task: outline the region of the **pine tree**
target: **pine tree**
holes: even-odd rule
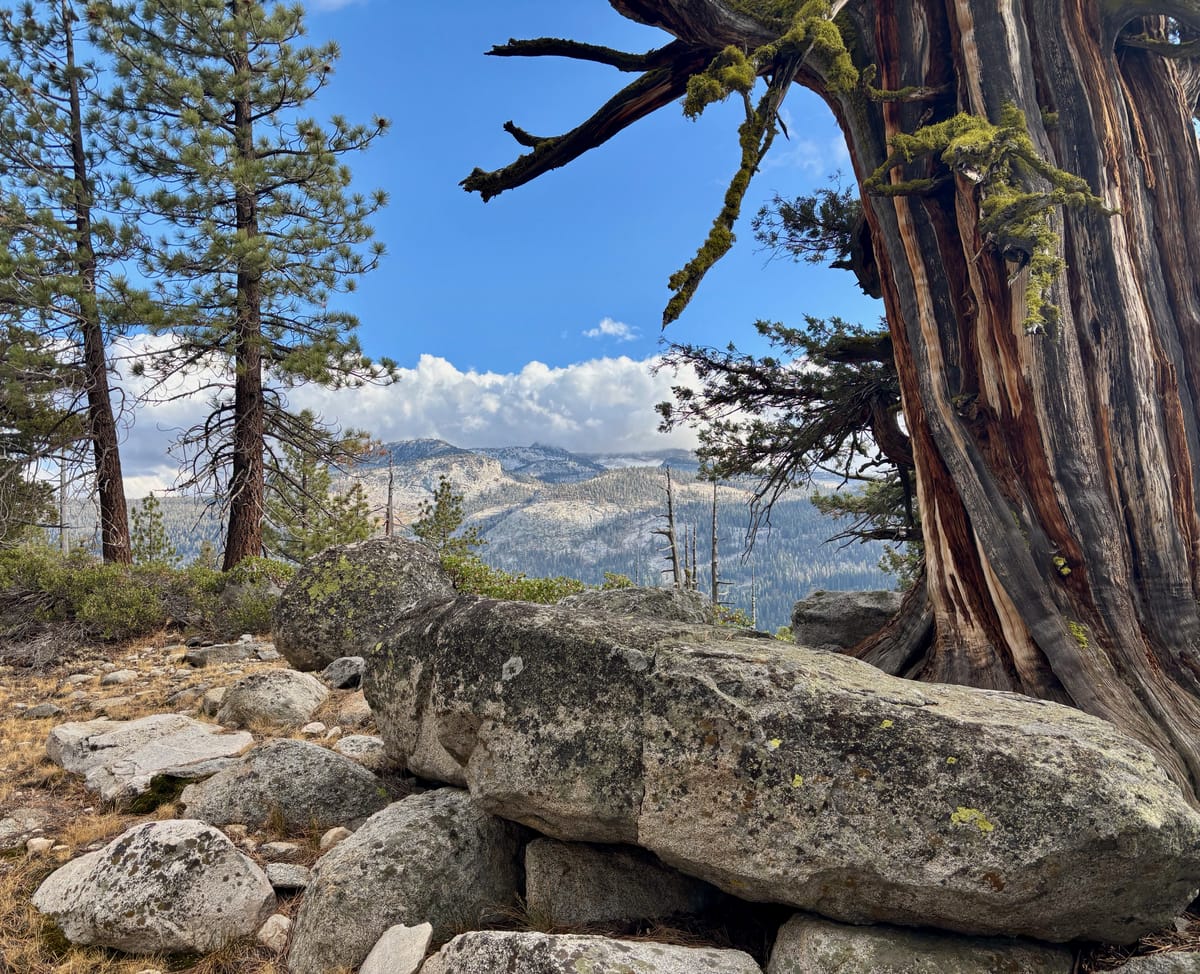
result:
[[[362,484],[356,481],[345,491],[336,494],[332,489],[331,467],[313,452],[288,445],[283,448],[283,462],[276,464],[267,476],[266,521],[264,525],[264,540],[267,551],[274,556],[301,563],[331,545],[366,539],[371,536],[374,525],[368,500]],[[362,442],[352,434],[348,442],[353,444]]]
[[[453,485],[446,475],[441,475],[432,499],[421,503],[419,519],[411,525],[411,530],[416,538],[430,546],[442,556],[466,556],[485,543],[474,526],[460,532],[464,521],[463,494],[455,493]]]
[[[182,437],[179,444],[190,467],[187,484],[213,486],[230,509],[223,567],[262,552],[265,480],[264,456],[272,440],[287,443],[297,428],[282,393],[296,383],[355,384],[382,374],[363,354],[354,334],[356,318],[328,306],[331,294],[352,289],[358,276],[374,268],[384,248],[371,242],[370,216],[386,202],[382,191],[366,197],[349,191],[350,173],[342,158],[365,148],[388,127],[381,117],[364,127],[335,116],[325,128],[301,113],[331,78],[337,45],[296,46],[303,31],[303,10],[298,6],[252,0],[148,0],[136,3],[98,3],[89,8],[99,45],[113,56],[120,79],[112,101],[127,119],[125,165],[154,188],[141,201],[149,217],[169,228],[146,254],[143,271],[160,284],[168,313],[150,324],[156,332],[170,334],[174,344],[145,371],[162,376],[193,368],[226,368],[211,415]]]
[[[133,557],[136,564],[150,564],[176,567],[179,562],[178,552],[168,538],[161,506],[154,494],[150,492],[132,512],[132,529],[131,536]]]
[[[136,297],[114,270],[127,253],[135,235],[131,225],[100,212],[100,197],[112,200],[112,174],[106,167],[111,117],[102,112],[100,68],[76,59],[78,16],[72,0],[55,0],[47,4],[24,3],[18,11],[0,9],[0,44],[6,55],[0,62],[0,186],[4,195],[4,211],[0,221],[0,302],[46,341],[54,341],[59,356],[79,360],[74,390],[83,400],[77,408],[87,418],[78,434],[91,441],[95,484],[99,501],[103,555],[106,561],[130,562],[129,530],[115,415],[112,407],[106,339],[119,315],[113,296]]]

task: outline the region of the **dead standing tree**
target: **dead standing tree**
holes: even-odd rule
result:
[[[671,573],[673,588],[680,588],[685,587],[684,573],[681,563],[675,523],[674,501],[670,468],[666,468],[666,491],[667,513],[658,517],[666,517],[666,527],[653,529],[652,534],[663,536],[669,547],[664,557],[670,562],[669,568],[663,569],[662,574]]]
[[[1193,797],[1200,788],[1200,420],[1195,399],[1200,392],[1200,157],[1192,124],[1200,87],[1200,3],[1195,0],[1079,0],[1021,4],[988,0],[795,0],[609,0],[619,13],[674,35],[664,47],[639,57],[559,40],[510,42],[494,54],[584,57],[639,76],[582,125],[560,137],[536,138],[507,126],[529,153],[503,170],[473,173],[464,184],[487,199],[568,162],[648,114],[688,94],[689,111],[730,93],[745,104],[741,166],[698,258],[672,280],[671,320],[711,263],[728,247],[746,185],[771,141],[780,104],[794,81],[822,95],[844,130],[880,275],[912,444],[925,539],[928,602],[936,634],[926,646],[896,644],[913,626],[898,622],[881,646],[859,648],[868,657],[885,654],[921,678],[1003,689],[1073,704],[1150,743]],[[766,79],[767,95],[752,100],[756,79]]]

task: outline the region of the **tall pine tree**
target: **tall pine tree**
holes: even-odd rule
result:
[[[101,211],[99,200],[114,198],[106,134],[112,131],[104,112],[99,68],[76,57],[79,17],[71,0],[55,0],[42,4],[24,3],[19,10],[0,10],[0,102],[0,191],[4,195],[2,246],[5,266],[0,274],[0,305],[78,366],[74,390],[81,400],[75,408],[87,419],[80,431],[91,443],[100,515],[103,555],[106,561],[131,562],[128,519],[106,349],[113,318],[120,318],[112,296],[131,294],[116,270],[135,239],[132,225]]]
[[[160,376],[197,368],[221,370],[210,416],[180,439],[190,465],[189,484],[212,484],[229,507],[224,568],[262,552],[265,503],[265,452],[271,439],[287,442],[298,427],[283,394],[293,384],[310,381],[335,385],[360,382],[385,372],[365,358],[355,337],[356,318],[328,307],[331,294],[352,289],[358,276],[374,267],[382,253],[367,220],[386,200],[382,191],[366,197],[349,191],[350,173],[342,158],[365,148],[388,127],[381,117],[363,127],[336,116],[325,127],[301,112],[330,79],[337,45],[297,46],[304,31],[302,7],[255,0],[147,0],[136,3],[98,3],[89,8],[99,45],[114,57],[120,79],[113,103],[126,117],[126,165],[149,187],[142,202],[149,216],[169,229],[146,255],[144,273],[161,283],[165,314],[151,327],[172,337],[171,346],[146,369]]]

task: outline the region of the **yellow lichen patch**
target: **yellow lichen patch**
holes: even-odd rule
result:
[[[977,809],[960,806],[949,816],[952,823],[958,825],[974,825],[983,833],[989,833],[995,830],[995,825],[988,820],[982,811]]]
[[[773,751],[779,749],[782,743],[781,739],[776,738],[767,742],[767,749]]]
[[[804,780],[803,776],[796,772],[792,780],[792,788],[799,788],[803,786]]]
[[[958,759],[955,757],[951,756],[946,758],[946,765],[952,765],[956,764]]]
[[[880,727],[882,729],[891,729],[894,725],[894,720],[886,719],[881,722]]]

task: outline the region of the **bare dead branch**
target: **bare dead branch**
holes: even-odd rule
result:
[[[467,192],[479,192],[485,202],[505,191],[524,184],[549,171],[566,165],[586,152],[599,146],[630,125],[683,95],[690,77],[706,67],[716,52],[710,49],[701,49],[676,41],[660,50],[665,64],[645,73],[613,97],[585,122],[565,134],[538,141],[529,152],[504,168],[489,172],[477,167],[461,184]],[[510,123],[504,127],[524,145],[523,137],[533,138]],[[516,137],[515,128],[523,136]]]
[[[636,54],[596,45],[566,39],[550,38],[538,38],[522,40],[510,39],[507,44],[494,46],[487,54],[491,56],[508,57],[523,57],[556,56],[605,64],[627,72],[646,72],[662,65],[665,48],[654,49],[643,54]]]

